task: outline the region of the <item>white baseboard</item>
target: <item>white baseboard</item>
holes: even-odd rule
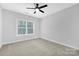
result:
[[[49,39],[51,38],[42,37],[41,38],[51,42],[54,42],[61,45],[69,47],[74,49],[79,50],[79,48],[77,47],[71,46],[67,44],[61,43],[63,42],[58,42],[54,40]]]
[[[76,49],[77,50],[79,50],[79,48],[77,47],[71,46],[67,44],[60,42],[53,40],[52,40],[49,38],[43,36],[41,37],[40,38],[50,41],[50,42],[54,42],[61,45],[65,46]],[[21,39],[23,40],[19,40],[10,42],[6,42],[2,43],[2,45],[0,45],[0,49],[2,46],[3,45],[14,43],[15,43],[27,40],[25,39]],[[32,39],[27,39],[29,40],[38,39],[36,38],[30,38]]]
[[[27,41],[25,40],[27,39],[21,39],[23,40],[19,40],[8,42],[3,42],[2,45],[10,44],[19,42],[23,41]],[[31,39],[33,38],[31,38],[29,39],[26,40],[30,40],[37,39],[35,38]]]

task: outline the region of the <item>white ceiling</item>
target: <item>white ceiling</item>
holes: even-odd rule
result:
[[[25,8],[29,7],[34,7],[34,4],[32,3],[1,3],[2,8],[3,8],[17,12],[18,12],[32,16],[36,17],[41,18],[45,16],[50,15],[57,12],[62,10],[66,8],[68,8],[76,4],[74,3],[40,3],[39,2],[40,6],[46,4],[49,6],[47,7],[42,9],[45,13],[44,14],[40,12],[38,12],[35,14],[33,14],[34,10],[30,9],[32,10],[28,9]]]

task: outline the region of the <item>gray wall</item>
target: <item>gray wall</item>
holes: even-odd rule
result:
[[[75,5],[75,6],[68,8],[59,12],[49,16],[43,18],[42,21],[41,27],[42,29],[41,28],[42,33],[42,37],[48,39],[48,40],[58,42],[65,45],[76,48],[79,48],[79,5]]]
[[[2,36],[2,11],[0,6],[0,46],[1,48],[1,44]]]
[[[2,16],[3,20],[2,18],[3,22],[2,20],[3,24],[3,39],[2,40],[3,44],[5,44],[18,41],[26,40],[35,38],[39,38],[40,34],[40,19],[36,18],[26,15],[14,12],[4,9],[2,9]],[[16,33],[16,21],[20,19],[25,20],[29,20],[34,21],[35,27],[34,33],[35,34],[31,35],[17,36]]]

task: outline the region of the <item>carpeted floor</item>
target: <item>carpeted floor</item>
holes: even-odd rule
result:
[[[65,47],[65,46],[54,43],[50,42],[46,40],[40,39],[32,39],[34,40],[30,40],[16,43],[12,44],[4,45],[0,50],[0,56],[78,56],[79,55],[79,51],[68,47]]]

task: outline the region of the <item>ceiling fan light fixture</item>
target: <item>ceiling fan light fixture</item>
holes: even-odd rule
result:
[[[36,12],[39,12],[39,9],[36,9]]]

